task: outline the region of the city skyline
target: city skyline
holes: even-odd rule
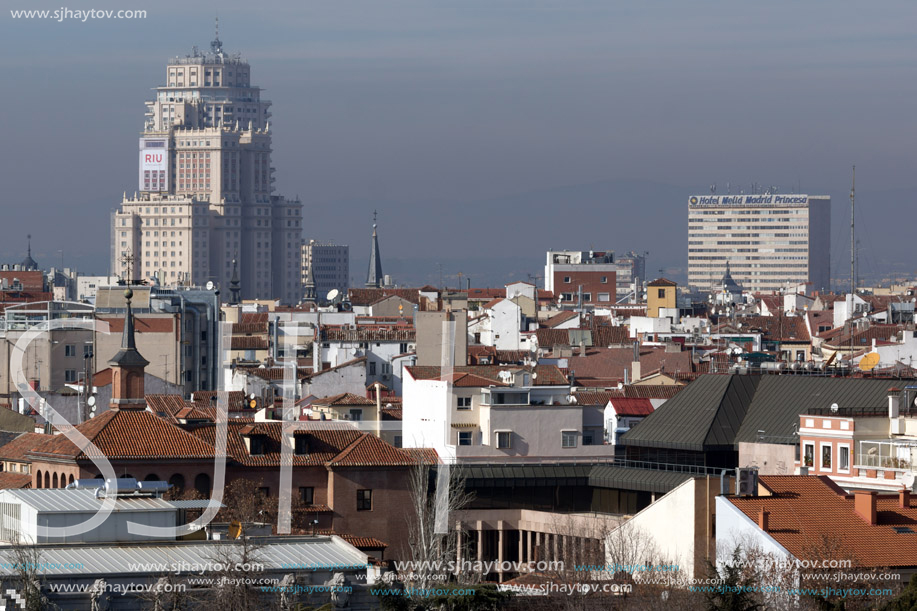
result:
[[[432,246],[439,246],[446,276],[475,274],[463,234],[476,229],[476,258],[491,262],[494,280],[539,273],[541,252],[555,247],[650,251],[649,268],[687,269],[685,197],[714,183],[749,190],[753,182],[833,196],[832,267],[840,273],[848,256],[844,233],[850,165],[859,167],[858,205],[866,211],[861,219],[863,274],[906,262],[901,230],[881,223],[917,192],[907,162],[907,138],[899,126],[914,91],[903,62],[913,45],[903,26],[914,9],[901,3],[881,15],[864,15],[844,4],[828,16],[812,7],[733,8],[717,3],[704,12],[663,2],[661,11],[608,7],[544,3],[485,12],[478,6],[456,7],[400,2],[363,12],[309,5],[304,13],[285,5],[269,6],[251,23],[242,16],[243,4],[221,6],[221,37],[258,67],[258,82],[267,89],[285,133],[275,138],[277,192],[302,196],[307,220],[304,238],[352,245],[352,270],[365,269],[369,252],[364,230],[373,209],[379,208],[386,264],[397,282],[407,281]],[[136,119],[165,60],[212,39],[213,16],[208,9],[188,9],[180,23],[171,21],[165,4],[138,22],[49,23],[3,20],[5,69],[15,85],[42,93],[8,120],[3,176],[11,201],[29,201],[29,206],[9,206],[8,220],[33,232],[35,259],[101,273],[108,271],[104,243],[109,202],[134,186],[132,163],[124,154],[143,125]],[[552,196],[557,208],[568,203],[575,218],[605,213],[616,223],[543,228]],[[67,125],[37,163],[35,133]],[[20,261],[26,245],[8,241],[0,250],[5,261]],[[530,206],[513,237],[502,229],[520,206]],[[660,187],[678,197],[651,193],[645,206],[633,206],[635,192]],[[674,231],[650,223],[662,214],[672,214]],[[153,28],[162,35],[137,42],[137,33]],[[30,56],[29,70],[10,59],[25,53]],[[71,91],[65,109],[49,101]],[[47,215],[56,215],[63,223],[42,227]],[[477,215],[489,215],[483,229]],[[51,65],[62,69],[47,77]]]

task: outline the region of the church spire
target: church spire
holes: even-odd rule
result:
[[[383,274],[378,242],[377,229],[377,211],[373,212],[373,228],[371,250],[367,278],[365,286],[368,288],[381,288],[383,285]]]
[[[144,378],[144,369],[150,363],[137,350],[135,336],[135,325],[131,305],[133,294],[131,288],[124,291],[126,307],[122,337],[121,348],[108,362],[112,370],[112,393],[110,403],[111,409],[130,408],[136,408],[145,409]]]

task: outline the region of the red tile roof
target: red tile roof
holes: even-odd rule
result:
[[[649,399],[645,398],[611,398],[611,404],[616,414],[620,416],[646,416],[652,413],[654,410],[653,406]]]
[[[250,411],[244,391],[228,391],[227,395],[228,411]],[[211,402],[211,397],[218,397],[218,391],[196,391],[192,393],[192,402],[199,408],[209,408],[212,406],[216,406],[216,402]]]
[[[752,316],[737,318],[735,322],[743,324],[740,328],[742,332],[760,330],[766,339],[785,342],[789,341],[804,342],[810,342],[810,337],[804,317],[799,316],[790,316],[782,314],[771,316]]]
[[[27,457],[27,453],[32,451],[41,449],[45,444],[53,440],[56,436],[40,433],[23,433],[0,448],[0,460],[15,462],[30,462],[31,459]]]
[[[641,398],[669,399],[675,396],[679,392],[687,386],[682,385],[626,385],[624,388],[625,397],[632,398],[642,397]]]
[[[633,348],[594,348],[587,350],[586,356],[573,356],[568,359],[568,367],[575,376],[576,384],[580,386],[601,387],[613,386],[624,380],[625,370],[631,372],[633,359]],[[646,375],[656,371],[663,371],[672,375],[677,371],[693,371],[693,366],[690,351],[667,352],[665,348],[657,347],[640,347],[639,354],[642,375]]]
[[[312,400],[312,406],[334,407],[337,406],[375,406],[376,402],[372,399],[351,393],[343,393],[333,396]]]
[[[540,325],[544,328],[553,328],[568,321],[577,317],[579,313],[569,310],[563,311],[541,322]]]
[[[872,339],[886,341],[896,337],[899,331],[904,329],[903,325],[891,324],[872,324],[868,327],[863,329],[854,326],[852,330],[849,326],[836,328],[831,331],[821,334],[824,346],[842,348],[847,347],[852,343],[855,348],[861,348],[865,346],[872,346]]]
[[[624,395],[623,390],[615,390],[606,391],[578,391],[574,393],[577,405],[592,406],[599,406],[603,407],[607,405],[608,401],[614,398],[623,398]]]
[[[215,451],[213,446],[203,442],[193,435],[145,410],[125,410],[111,409],[74,428],[90,440],[109,459],[169,460],[180,458],[213,458]],[[63,435],[55,435],[53,439],[30,453],[35,458],[47,456],[80,460],[88,458],[83,450]]]
[[[855,511],[853,495],[847,495],[826,476],[761,476],[760,480],[774,496],[742,497],[728,497],[731,503],[757,524],[761,509],[769,512],[768,534],[798,559],[812,558],[812,549],[825,538],[840,541],[855,567],[917,567],[917,499],[912,499],[908,508],[900,508],[898,494],[880,494],[876,496],[877,524],[872,526]],[[913,532],[897,533],[894,526],[908,526]]]
[[[31,475],[21,473],[5,472],[0,472],[0,489],[14,489],[31,488]]]
[[[231,338],[231,350],[267,350],[269,346],[268,340],[266,337],[256,336],[234,335]]]
[[[383,466],[410,466],[416,464],[415,458],[411,455],[370,434],[362,434],[330,461],[328,463],[328,467],[360,467]]]
[[[663,277],[652,281],[647,284],[647,286],[652,287],[668,287],[677,286],[677,283],[674,282]]]
[[[269,320],[269,312],[242,312],[240,318],[240,323],[245,324],[257,324],[266,326]]]
[[[489,380],[489,384],[500,385],[499,371],[518,371],[524,368],[517,366],[479,365],[477,366],[458,366],[454,368],[454,373],[469,373]],[[538,375],[533,381],[534,386],[555,386],[568,384],[566,377],[556,365],[537,365],[534,371]],[[438,366],[415,366],[407,368],[416,380],[427,380],[440,379],[442,369]],[[525,369],[531,371],[531,367]]]
[[[367,306],[372,305],[388,297],[395,296],[415,304],[419,305],[421,301],[420,291],[416,289],[374,288],[350,288],[348,292],[349,299],[352,304],[356,306]]]
[[[251,375],[254,375],[266,380],[283,380],[285,375],[285,368],[281,367],[237,367],[237,371],[243,371]],[[297,372],[296,374],[298,381],[308,377],[312,374],[312,367],[297,367]]]

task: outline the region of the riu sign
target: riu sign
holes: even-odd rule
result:
[[[158,139],[140,138],[139,190],[147,192],[159,192],[168,191],[169,148],[167,139]]]

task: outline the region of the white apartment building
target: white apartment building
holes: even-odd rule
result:
[[[728,263],[733,278],[748,291],[776,292],[792,284],[811,283],[814,290],[824,291],[830,289],[830,197],[799,194],[769,194],[692,196],[689,200],[688,284],[696,290],[709,291],[723,278]]]
[[[273,194],[274,170],[271,163],[270,101],[261,100],[261,89],[250,84],[250,65],[237,54],[226,54],[218,37],[207,54],[194,49],[192,54],[170,60],[166,69],[166,85],[156,88],[155,98],[148,102],[144,128],[139,140],[139,189],[131,198],[125,193],[119,209],[112,214],[111,269],[124,280],[157,278],[164,285],[203,285],[210,281],[224,288],[223,297],[228,300],[233,258],[237,260],[242,299],[279,299],[285,303],[297,303],[301,297],[302,203]]]

